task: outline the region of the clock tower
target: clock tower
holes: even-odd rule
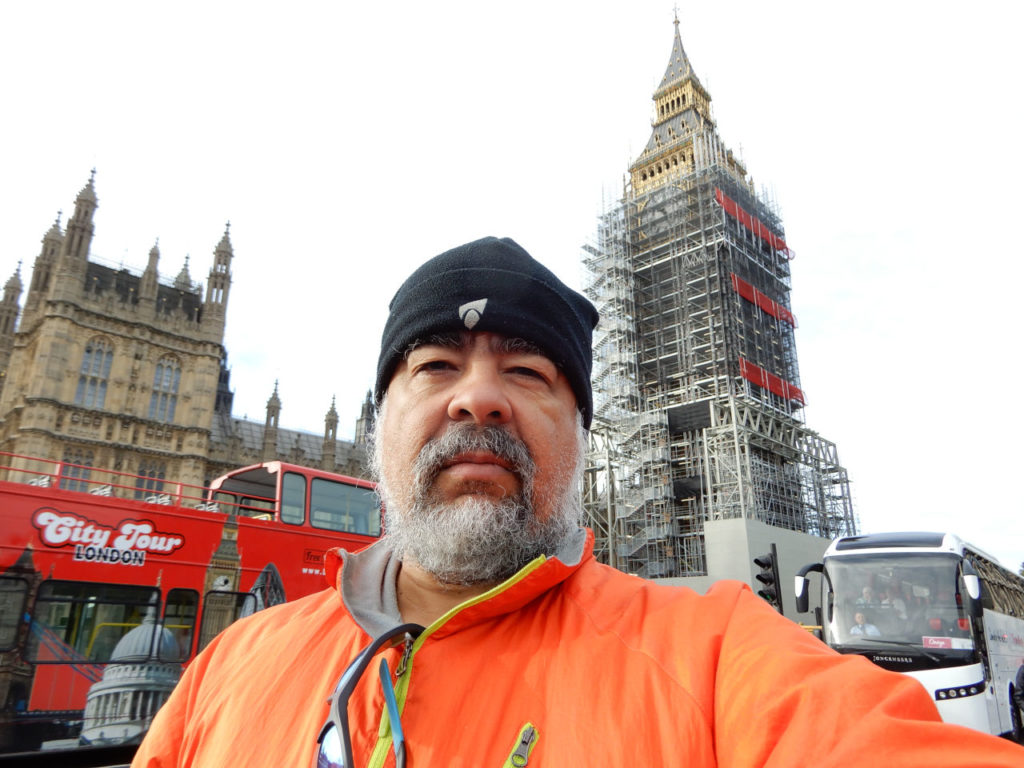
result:
[[[720,578],[752,579],[749,563],[772,542],[785,540],[787,549],[818,557],[829,539],[857,532],[846,470],[838,461],[836,446],[804,425],[805,394],[800,384],[790,292],[791,253],[777,208],[766,194],[758,192],[742,160],[719,139],[710,98],[684,50],[677,17],[668,64],[653,96],[654,110],[650,139],[630,167],[622,199],[600,217],[595,240],[584,248],[588,277],[586,291],[603,318],[594,336],[594,412],[584,502],[595,537],[594,556],[625,571],[649,578],[686,578],[699,591]]]
[[[237,543],[238,530],[237,515],[229,514],[225,520],[219,545],[213,553],[208,566],[204,584],[204,592],[216,591],[221,592],[238,592],[240,577],[240,555]]]

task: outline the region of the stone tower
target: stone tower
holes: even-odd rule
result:
[[[18,268],[7,281],[4,287],[3,297],[0,301],[0,393],[6,380],[11,354],[13,349],[19,311],[19,301],[23,288],[20,276],[20,262]]]
[[[325,416],[325,428],[321,462],[321,468],[332,470],[336,465],[336,457],[337,431],[339,419],[334,398],[332,397],[331,407]]]
[[[266,418],[263,436],[263,460],[273,460],[277,455],[278,433],[280,414],[282,404],[278,392],[278,384],[275,380],[274,390],[266,405]]]
[[[601,217],[595,242],[585,248],[589,295],[603,316],[594,340],[595,421],[584,497],[601,558],[627,571],[650,577],[719,575],[708,533],[719,521],[735,521],[735,534],[749,544],[744,568],[766,538],[781,530],[827,538],[855,531],[846,471],[838,462],[835,446],[805,427],[790,303],[790,255],[779,214],[758,194],[742,161],[720,141],[710,107],[711,98],[692,67],[681,41],[677,18],[668,66],[655,93],[651,137],[630,169],[621,202]]]
[[[0,396],[0,448],[11,453],[60,459],[78,466],[68,472],[100,481],[105,468],[139,475],[139,494],[159,490],[165,478],[202,485],[221,364],[226,355],[223,343],[232,251],[227,230],[215,248],[206,300],[185,269],[172,281],[159,275],[160,249],[154,244],[142,275],[89,259],[98,202],[94,172],[76,198],[74,211],[62,232],[59,216],[42,240],[17,333],[5,337],[0,326],[0,362],[9,353],[8,374]],[[20,279],[9,280],[0,309],[0,325],[7,319],[20,291]]]
[[[61,212],[43,236],[20,314],[18,305],[23,288],[19,268],[6,283],[0,305],[0,451],[62,462],[62,487],[84,490],[113,482],[109,470],[135,475],[128,489],[119,487],[116,494],[145,497],[162,494],[166,482],[205,485],[225,471],[266,460],[284,459],[350,475],[365,476],[364,446],[337,438],[337,412],[332,402],[324,434],[279,428],[281,405],[276,382],[265,422],[232,417],[233,394],[224,343],[234,255],[229,223],[215,246],[205,288],[191,279],[189,255],[167,267],[157,240],[142,261],[143,270],[109,267],[91,253],[98,201],[94,171],[76,197],[74,211],[63,228]]]

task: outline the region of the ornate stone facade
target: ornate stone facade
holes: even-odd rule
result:
[[[102,479],[104,469],[137,475],[136,493],[159,493],[165,480],[203,486],[227,469],[275,458],[359,476],[365,475],[362,442],[337,441],[337,414],[333,402],[327,413],[323,435],[277,428],[281,404],[275,385],[265,424],[233,418],[224,335],[234,255],[228,226],[215,247],[205,289],[190,278],[188,258],[173,279],[159,273],[160,248],[154,244],[141,274],[89,259],[97,201],[94,173],[78,194],[73,214],[63,229],[59,216],[42,239],[42,248],[35,261],[23,310],[17,305],[23,289],[19,270],[7,281],[0,305],[0,451],[67,462],[67,482]]]

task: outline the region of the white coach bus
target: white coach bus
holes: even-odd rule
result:
[[[1024,578],[1002,567],[994,558],[949,533],[912,532],[876,534],[838,538],[828,547],[822,562],[803,567],[795,579],[798,612],[808,611],[810,572],[821,572],[820,624],[822,640],[840,653],[862,655],[881,667],[902,672],[917,679],[932,695],[944,720],[1024,742]]]

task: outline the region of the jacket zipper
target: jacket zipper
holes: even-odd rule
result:
[[[537,737],[536,729],[533,725],[528,723],[524,727],[520,734],[519,741],[516,747],[505,763],[505,767],[510,768],[523,768],[528,765],[529,757]]]
[[[404,674],[407,668],[409,660],[411,656],[413,647],[413,641],[411,637],[407,636],[405,642],[402,657],[395,673],[396,679],[401,678]]]
[[[415,653],[430,635],[463,610],[476,604],[483,602],[508,589],[544,564],[548,558],[541,555],[522,569],[509,580],[478,596],[456,606],[429,626],[412,643],[407,639],[402,658],[396,671],[395,691],[399,712],[403,712],[410,680],[410,662]],[[382,710],[378,733],[378,739],[367,764],[367,768],[382,768],[392,750],[386,705]]]

